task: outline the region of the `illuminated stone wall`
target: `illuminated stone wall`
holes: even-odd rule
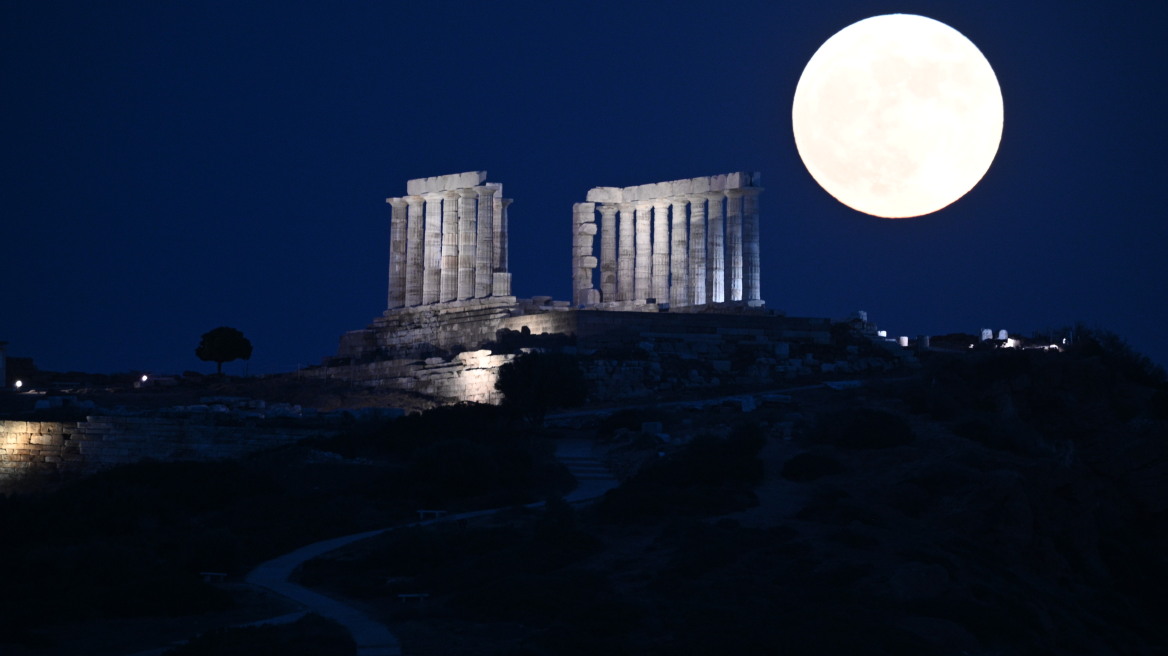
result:
[[[488,350],[463,351],[450,358],[431,357],[420,360],[413,358],[396,359],[333,365],[300,371],[302,376],[346,380],[422,394],[432,398],[438,403],[471,402],[497,404],[502,400],[501,394],[494,388],[500,366],[514,359],[514,354],[493,354]]]
[[[88,474],[117,465],[149,459],[166,461],[183,460],[207,461],[242,457],[247,454],[295,442],[310,436],[334,432],[319,427],[303,428],[285,426],[225,425],[216,416],[152,417],[92,416],[81,422],[56,422],[0,420],[0,493],[36,487],[46,480],[69,474]]]
[[[330,358],[322,367],[301,371],[301,375],[336,379],[419,393],[438,403],[477,402],[497,404],[503,400],[494,387],[499,368],[523,349],[563,349],[588,356],[582,362],[596,401],[618,400],[670,391],[712,389],[728,383],[775,383],[805,374],[823,373],[826,364],[791,356],[791,345],[827,345],[830,341],[830,320],[815,318],[791,318],[742,306],[736,312],[724,306],[714,313],[688,307],[685,311],[574,310],[543,297],[506,306],[397,312],[393,321],[345,336],[340,357]],[[879,364],[862,362],[857,371]]]

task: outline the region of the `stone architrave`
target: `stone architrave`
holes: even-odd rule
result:
[[[688,245],[689,241],[686,210],[688,202],[685,198],[675,197],[669,199],[671,206],[671,230],[670,287],[669,299],[672,306],[680,307],[689,304],[689,266]]]
[[[404,278],[405,292],[404,307],[412,307],[420,305],[422,301],[422,287],[424,272],[423,253],[424,207],[425,199],[418,195],[411,195],[404,198],[408,206],[406,234],[406,262]]]
[[[720,191],[703,193],[709,204],[707,221],[706,276],[707,295],[710,303],[721,303],[726,300],[725,293],[724,225],[723,208],[724,193]]]
[[[405,280],[407,249],[408,202],[401,198],[389,198],[385,201],[391,205],[390,242],[390,250],[388,280],[388,309],[396,309],[405,306]]]
[[[471,171],[462,173],[450,174],[426,178],[412,179],[407,181],[407,193],[411,195],[425,195],[429,193],[473,187],[481,184],[486,180],[487,171]]]
[[[742,236],[743,278],[743,299],[749,303],[761,300],[760,280],[761,276],[760,265],[760,248],[759,227],[760,223],[758,197],[763,188],[756,187],[748,187],[742,189],[744,193],[743,204]]]
[[[616,300],[617,277],[616,247],[617,243],[616,216],[618,206],[611,203],[603,203],[598,208],[601,215],[600,238],[600,288],[602,301],[609,302]]]
[[[742,204],[743,189],[726,189],[727,205],[727,212],[726,249],[727,253],[726,286],[729,301],[743,301],[743,283]]]
[[[665,199],[652,199],[653,213],[652,287],[651,292],[657,303],[666,303],[669,299],[669,270],[670,266],[669,241],[669,201]]]
[[[635,288],[634,279],[635,257],[635,203],[620,203],[618,207],[619,211],[619,235],[617,259],[617,301],[631,301],[635,299],[634,292]]]
[[[493,277],[493,296],[510,296],[512,275],[509,271],[509,219],[508,208],[514,199],[504,198],[496,198],[495,201],[497,233],[498,237],[495,244],[496,259],[495,264],[495,273]]]
[[[456,300],[458,289],[459,248],[460,248],[457,198],[459,194],[451,189],[442,193],[443,199],[441,277],[440,282],[439,301],[448,302]]]
[[[443,194],[439,192],[433,192],[425,194],[426,206],[424,254],[424,269],[421,304],[426,305],[439,302],[441,281],[441,254],[442,240],[441,221],[442,217],[441,206]]]
[[[460,301],[473,298],[475,294],[476,260],[477,254],[477,241],[476,200],[478,195],[473,188],[462,188],[457,190],[459,197],[459,204],[458,208],[460,247],[459,251],[457,297]]]
[[[706,223],[705,196],[701,194],[694,194],[686,197],[689,201],[689,250],[688,269],[689,290],[688,305],[703,305],[707,303],[707,280]]]
[[[594,220],[596,203],[591,202],[573,204],[573,305],[577,307],[594,304],[596,296],[593,281],[593,272],[597,264],[597,259],[593,254],[593,240],[598,228]]]
[[[650,297],[652,289],[652,204],[647,202],[637,202],[636,206],[635,231],[634,288],[634,300],[643,301]]]
[[[490,186],[478,186],[473,189],[479,196],[477,223],[477,252],[475,262],[475,298],[484,298],[490,296],[493,291],[493,276],[494,270],[493,263],[495,255],[494,242],[494,205],[492,196],[497,192],[497,188]]]

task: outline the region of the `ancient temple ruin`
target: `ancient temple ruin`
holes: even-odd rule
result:
[[[591,356],[581,361],[597,399],[651,395],[662,389],[716,387],[726,376],[768,383],[798,374],[810,360],[792,356],[791,348],[828,343],[830,321],[814,318],[791,318],[763,306],[760,287],[758,173],[739,172],[628,187],[596,187],[587,192],[586,202],[574,204],[571,252],[573,296],[571,301],[542,296],[519,299],[512,295],[508,258],[508,205],[500,184],[486,181],[486,171],[475,171],[407,181],[405,197],[391,198],[388,307],[364,329],[346,332],[335,356],[301,374],[394,388],[448,401],[499,402],[494,385],[500,367],[524,351],[563,348]],[[661,359],[681,358],[685,363],[663,367]],[[618,361],[597,356],[601,353],[624,353]],[[678,366],[690,370],[682,379],[672,373]],[[741,360],[749,370],[733,368]]]
[[[407,180],[407,196],[385,199],[391,206],[388,310],[494,297],[508,297],[511,292],[511,275],[508,271],[508,208],[512,199],[502,198],[502,184],[486,182],[486,171],[474,171],[433,177]]]
[[[587,193],[586,202],[574,204],[572,258],[573,282],[573,306],[619,310],[630,305],[665,304],[675,308],[741,301],[752,307],[761,306],[758,196],[761,191],[759,173],[736,172],[724,174],[625,187],[595,187]],[[595,284],[595,271],[599,267],[599,290]],[[598,256],[594,238],[600,235]]]

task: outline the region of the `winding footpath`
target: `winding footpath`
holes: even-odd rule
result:
[[[340,537],[311,544],[261,564],[248,574],[245,582],[279,594],[303,606],[306,612],[316,613],[343,625],[356,642],[358,656],[396,656],[402,654],[400,643],[384,624],[374,620],[363,612],[340,601],[303,587],[289,580],[296,568],[307,561],[347,545],[399,528],[472,518],[491,514],[501,509],[488,509],[479,511],[444,516],[440,518]],[[557,441],[556,458],[565,464],[578,481],[578,487],[565,497],[566,502],[576,504],[596,499],[617,485],[616,479],[594,454],[592,441],[578,439],[566,439]],[[297,613],[253,624],[273,624],[294,620],[304,613]],[[539,507],[544,502],[535,502],[527,507]]]

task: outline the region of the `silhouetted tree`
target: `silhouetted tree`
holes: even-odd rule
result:
[[[528,353],[520,356],[501,367],[495,386],[504,396],[504,404],[510,406],[535,423],[541,423],[548,410],[553,408],[574,406],[583,403],[587,395],[587,384],[575,358],[564,354],[550,353]]]
[[[1084,356],[1098,358],[1133,382],[1152,387],[1163,388],[1168,384],[1168,376],[1163,368],[1145,355],[1138,352],[1116,333],[1100,328],[1091,328],[1079,322],[1071,332],[1074,337],[1070,350]]]
[[[224,326],[220,326],[202,335],[201,341],[194,354],[201,360],[217,362],[217,374],[221,374],[222,363],[241,359],[248,360],[252,353],[252,344],[239,330]]]

